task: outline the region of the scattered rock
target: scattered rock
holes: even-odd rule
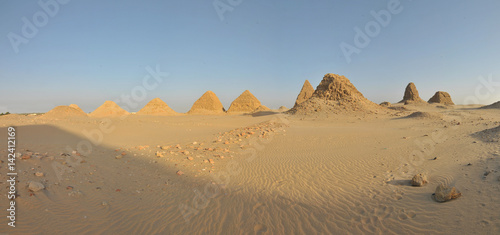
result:
[[[433,195],[433,199],[438,202],[446,202],[460,197],[461,195],[461,193],[454,187],[446,186],[443,184],[438,185],[435,192]]]
[[[179,170],[175,173],[178,175],[180,175],[178,176],[185,174],[181,171]]]
[[[188,160],[194,160],[194,158],[192,157],[187,157]]]
[[[412,178],[411,183],[412,186],[416,186],[420,187],[428,183],[426,175],[419,173]]]
[[[439,158],[435,157],[434,156],[433,160],[437,160]]]
[[[45,187],[42,183],[33,181],[30,181],[28,187],[30,191],[35,192],[45,189]]]
[[[209,163],[214,164],[216,162],[212,159],[208,159]]]
[[[119,159],[123,158],[123,155],[119,155],[115,156],[115,159]]]
[[[158,150],[155,154],[157,158],[158,157],[161,158],[165,156],[160,152]]]
[[[23,154],[25,155],[22,155],[21,159],[23,160],[27,160],[31,158],[31,156],[27,154]]]
[[[163,150],[166,150],[170,148],[172,146],[161,146],[162,151]]]
[[[39,177],[43,177],[44,175],[45,174],[41,172],[37,172],[36,171],[35,176]]]

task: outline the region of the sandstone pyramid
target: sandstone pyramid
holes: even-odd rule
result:
[[[262,105],[260,105],[256,110],[255,108],[254,112],[269,111],[271,111],[271,109],[266,106]]]
[[[258,108],[261,104],[259,100],[252,94],[247,90],[245,90],[242,94],[231,103],[230,107],[227,112],[230,113],[252,112]]]
[[[384,108],[366,99],[346,77],[334,74],[326,74],[321,82],[317,87],[311,98],[299,104],[288,111],[288,113],[295,114],[309,114],[318,112],[327,113],[340,113],[356,111],[370,113],[375,112]]]
[[[78,105],[74,104],[70,104],[69,107],[74,108],[83,112],[84,112]]]
[[[114,102],[112,101],[105,101],[105,103],[92,112],[89,116],[94,117],[117,117],[130,114],[130,113],[123,109]]]
[[[428,103],[438,103],[448,105],[454,105],[454,104],[449,93],[441,91],[439,91],[435,93],[434,96],[429,99]]]
[[[410,82],[407,86],[405,90],[404,96],[402,101],[398,102],[401,103],[409,104],[414,103],[425,103],[425,101],[420,98],[419,95],[418,91],[414,83],[412,82]]]
[[[481,107],[481,109],[500,109],[500,101],[494,103],[493,104]]]
[[[219,99],[214,92],[210,91],[206,91],[197,101],[196,100],[192,107],[188,112],[188,114],[222,114],[226,111],[225,110],[222,104]]]
[[[41,117],[45,119],[58,119],[74,117],[87,117],[87,114],[82,110],[78,108],[79,109],[69,106],[58,106],[41,116]]]
[[[177,115],[178,113],[176,112],[168,106],[165,102],[158,98],[156,98],[147,103],[142,109],[137,112],[138,115]]]
[[[294,106],[295,106],[309,99],[313,94],[315,90],[308,80],[305,80],[305,81],[301,90],[297,98]]]

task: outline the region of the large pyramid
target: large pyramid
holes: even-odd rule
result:
[[[91,117],[116,117],[130,114],[130,113],[123,109],[114,102],[112,101],[104,101],[106,102],[91,113],[90,114]]]
[[[410,82],[407,86],[405,90],[404,96],[402,101],[398,102],[401,103],[409,104],[414,103],[425,103],[425,101],[420,98],[419,95],[418,91],[414,83],[412,82]]]
[[[321,82],[317,87],[311,98],[299,104],[295,107],[289,110],[288,113],[295,114],[307,114],[319,112],[334,113],[340,113],[356,111],[371,113],[384,108],[366,99],[346,77],[339,75],[329,73],[331,74],[326,74]]]
[[[247,90],[245,90],[241,95],[232,102],[227,112],[230,113],[252,112],[258,108],[261,104],[259,100],[252,94]]]
[[[305,80],[305,81],[301,90],[297,98],[294,106],[296,106],[301,103],[309,99],[313,94],[315,90],[308,80]]]
[[[137,112],[138,115],[177,115],[178,113],[176,112],[168,106],[165,102],[158,98],[156,98],[147,103],[142,109]]]
[[[84,111],[79,108],[74,108],[74,106],[58,106],[41,116],[41,117],[45,119],[58,119],[76,117],[87,117],[87,115]]]
[[[448,105],[454,105],[454,104],[449,93],[441,91],[437,91],[434,96],[429,99],[428,103],[438,103]]]
[[[222,104],[219,99],[214,92],[210,91],[206,91],[197,101],[196,100],[192,107],[188,112],[188,114],[222,114],[226,111],[225,110]]]

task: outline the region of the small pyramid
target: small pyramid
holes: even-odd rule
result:
[[[261,104],[259,100],[252,94],[247,90],[245,90],[241,95],[232,102],[227,112],[230,113],[252,112],[258,108]]]
[[[214,92],[210,91],[207,91],[196,101],[188,112],[188,114],[222,114],[226,111],[225,110],[222,104],[219,99]]]
[[[409,104],[412,103],[425,103],[425,101],[420,98],[419,95],[418,91],[414,83],[412,82],[410,82],[407,86],[405,90],[404,96],[402,101],[398,102],[401,103]]]
[[[78,105],[74,104],[70,104],[69,107],[74,108],[83,112],[84,112]]]
[[[439,91],[435,93],[434,96],[429,99],[428,103],[438,103],[448,105],[454,105],[454,104],[449,93],[441,91]]]
[[[130,114],[129,112],[123,109],[114,102],[112,101],[104,101],[106,102],[91,113],[90,114],[91,117],[116,117]]]
[[[370,113],[381,109],[381,107],[365,98],[362,93],[358,91],[354,85],[346,77],[339,75],[330,73],[325,75],[323,79],[316,89],[312,96],[307,100],[297,105],[287,112],[293,114],[299,113],[302,114],[309,114],[318,112],[329,113],[335,113],[357,111],[366,112]]]
[[[285,112],[289,110],[288,108],[284,106],[280,106],[278,109],[279,112]]]
[[[305,81],[301,90],[299,94],[296,99],[295,105],[293,106],[296,106],[301,103],[309,99],[313,94],[315,90],[308,80],[305,80]]]
[[[156,98],[147,103],[142,109],[137,112],[138,115],[174,115],[179,114],[176,112],[168,106],[165,102],[158,98]]]
[[[59,119],[73,117],[85,117],[88,115],[80,109],[75,108],[70,106],[58,106],[41,116],[46,119]]]

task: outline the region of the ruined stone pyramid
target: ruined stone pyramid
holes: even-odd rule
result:
[[[225,110],[222,104],[219,99],[214,92],[210,91],[207,91],[196,101],[188,112],[188,114],[222,114],[226,111]]]
[[[177,115],[178,113],[176,112],[168,106],[165,102],[158,98],[156,98],[147,103],[142,109],[137,112],[138,115]]]
[[[102,105],[92,112],[89,116],[94,117],[117,117],[130,114],[129,112],[123,109],[114,102],[112,101],[105,101],[103,105]]]
[[[258,108],[261,104],[259,100],[252,94],[247,90],[245,90],[242,94],[231,103],[230,107],[227,112],[230,113],[237,113],[252,112]]]
[[[309,99],[313,94],[315,90],[308,80],[305,80],[305,81],[301,90],[299,94],[296,99],[296,101],[294,107],[303,102]]]

